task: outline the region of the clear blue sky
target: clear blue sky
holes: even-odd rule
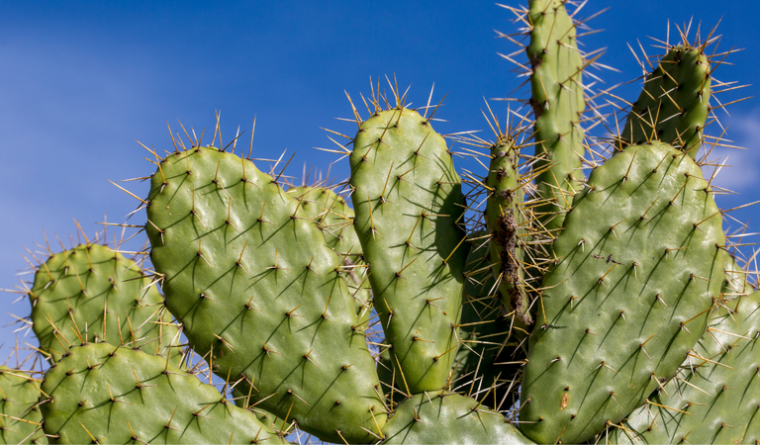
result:
[[[324,170],[335,157],[312,149],[331,145],[320,126],[352,133],[353,126],[333,119],[352,115],[343,89],[358,100],[360,92],[369,95],[369,78],[396,74],[403,90],[411,83],[411,101],[422,106],[434,81],[436,101],[448,93],[437,130],[442,133],[487,128],[480,112],[484,98],[504,97],[519,85],[510,64],[496,55],[517,49],[506,40],[495,38],[494,30],[514,32],[511,14],[488,0],[460,1],[376,2],[342,1],[174,2],[5,1],[0,3],[0,234],[0,289],[17,284],[16,272],[26,267],[20,253],[43,241],[41,229],[64,238],[75,230],[74,217],[92,234],[107,210],[110,220],[123,221],[136,202],[105,181],[145,176],[153,171],[136,139],[160,149],[171,148],[165,122],[177,127],[177,119],[210,137],[214,124],[214,110],[221,110],[224,139],[231,140],[238,124],[248,132],[254,116],[258,115],[254,153],[265,158],[296,151],[294,174],[305,163]],[[759,76],[760,8],[755,2],[694,0],[687,2],[590,0],[580,16],[588,16],[609,6],[610,10],[589,23],[601,32],[581,39],[587,49],[608,48],[601,61],[623,72],[600,72],[607,86],[635,78],[641,72],[626,45],[640,39],[649,53],[655,52],[647,35],[664,39],[667,19],[679,24],[691,19],[709,29],[723,16],[721,49],[747,48],[727,59],[736,65],[719,67],[715,77],[750,85]],[[718,180],[742,195],[719,200],[723,209],[760,198],[760,97],[736,104],[720,116],[730,138],[749,149],[745,152],[726,151],[731,167]],[[26,315],[29,307],[24,300],[0,312],[0,323],[13,320],[4,312]],[[12,327],[0,328],[1,356],[6,356],[13,339]],[[639,84],[622,88],[616,93],[630,100],[638,95]],[[724,97],[760,96],[757,85]],[[736,212],[741,220],[757,219],[758,209]],[[338,178],[348,175],[346,163],[332,167]],[[135,192],[144,196],[147,186],[130,183]],[[495,108],[503,116],[504,102]],[[141,213],[133,221],[145,221]]]

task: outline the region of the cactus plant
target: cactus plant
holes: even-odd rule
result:
[[[323,235],[302,208],[302,203],[283,191],[275,178],[259,171],[251,161],[211,147],[196,147],[165,158],[153,178],[149,199],[147,232],[152,244],[151,259],[157,271],[165,275],[162,285],[168,308],[182,324],[191,346],[201,355],[208,354],[214,373],[235,378],[246,376],[241,388],[247,393],[246,384],[255,387],[254,400],[279,417],[296,419],[302,428],[336,442],[344,438],[354,443],[365,439],[383,425],[385,417],[379,382],[362,334],[358,329],[354,302],[340,274],[341,258],[327,245]]]
[[[481,403],[471,398],[454,393],[436,392],[431,394],[420,393],[400,404],[393,417],[388,423],[385,431],[386,437],[383,443],[394,444],[476,443],[489,444],[532,444],[512,424],[508,423],[500,413],[478,407]]]
[[[280,443],[294,428],[333,443],[484,443],[633,442],[743,440],[756,437],[754,374],[758,295],[748,274],[727,252],[723,215],[696,153],[702,145],[713,84],[706,48],[714,39],[668,47],[629,112],[624,128],[607,142],[608,160],[585,159],[587,140],[581,117],[589,99],[581,74],[596,59],[578,50],[576,23],[562,0],[529,0],[527,8],[513,9],[526,26],[533,122],[522,118],[503,131],[491,112],[495,142],[470,135],[457,138],[486,160],[484,172],[456,171],[451,143],[433,129],[431,106],[412,110],[398,87],[388,79],[395,103],[373,89],[365,120],[351,103],[358,131],[342,153],[348,156],[352,176],[343,184],[353,203],[322,182],[294,187],[282,171],[264,174],[250,158],[189,138],[156,162],[146,199],[149,254],[162,293],[121,253],[91,242],[42,261],[29,291],[32,325],[50,365],[42,383],[17,371],[0,370],[3,407],[2,437],[59,442]],[[180,369],[179,325],[190,350],[205,359],[209,372],[226,381],[222,393],[200,381],[192,369]],[[728,382],[741,382],[744,392],[737,396]],[[730,422],[726,417],[731,409],[745,411]],[[20,386],[31,394],[15,395]]]
[[[354,213],[341,195],[335,193],[332,188],[315,185],[309,186],[292,187],[286,192],[301,202],[301,206],[317,225],[324,235],[326,243],[343,257],[344,271],[346,284],[354,299],[357,312],[362,320],[370,315],[372,301],[366,266],[361,259],[362,252],[361,245],[353,225]]]
[[[505,307],[514,310],[517,318],[521,324],[527,327],[534,323],[530,312],[530,302],[523,284],[526,264],[523,246],[519,236],[526,231],[519,226],[526,224],[521,207],[524,203],[524,186],[519,169],[519,149],[515,135],[498,133],[497,142],[490,147],[491,161],[486,185],[492,195],[487,201],[486,212],[486,224],[491,237],[491,260],[495,277],[499,284],[500,291]]]

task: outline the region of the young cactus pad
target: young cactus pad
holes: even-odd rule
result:
[[[45,431],[57,443],[142,443],[189,444],[208,443],[267,444],[286,443],[274,431],[257,420],[253,414],[230,403],[215,387],[203,383],[195,376],[168,364],[165,359],[125,347],[115,347],[105,342],[71,348],[68,355],[47,371],[41,390],[50,398],[41,405]]]
[[[370,265],[370,281],[377,310],[388,342],[392,347],[390,353],[401,379],[411,393],[441,389],[446,385],[458,345],[454,330],[460,317],[463,288],[463,270],[467,254],[466,234],[461,226],[465,201],[461,191],[461,183],[444,139],[433,130],[429,120],[414,111],[400,106],[396,108],[378,111],[362,123],[353,143],[354,148],[350,157],[352,198],[356,214],[355,227],[361,242],[365,258]]]
[[[284,420],[296,420],[303,430],[333,442],[342,442],[341,436],[351,443],[374,440],[371,434],[378,434],[386,416],[375,365],[358,324],[355,305],[341,274],[341,257],[327,245],[323,235],[295,198],[286,193],[272,176],[260,172],[251,161],[212,147],[196,147],[165,157],[152,179],[149,199],[147,232],[152,245],[151,258],[156,270],[166,276],[162,284],[168,308],[182,324],[191,346],[199,355],[206,355],[215,373],[223,378],[245,378],[240,389],[247,394],[247,385],[253,385],[252,402]]]
[[[722,218],[699,168],[691,158],[666,144],[656,142],[651,145],[632,146],[616,154],[590,175],[587,188],[576,196],[562,232],[553,245],[557,262],[544,277],[542,303],[533,332],[522,387],[521,429],[527,436],[540,443],[580,443],[603,431],[608,422],[616,423],[645,401],[650,393],[673,375],[704,331],[713,299],[719,297],[724,273]]]
[[[614,428],[610,432],[613,443],[712,443],[716,444],[757,443],[760,438],[760,423],[757,418],[760,410],[760,384],[757,379],[760,366],[760,350],[756,344],[760,330],[760,291],[749,296],[726,302],[725,306],[716,311],[708,328],[678,374],[643,406],[632,413],[622,427]]]
[[[671,48],[645,80],[644,87],[637,100],[633,105],[622,130],[621,140],[623,144],[641,144],[651,140],[658,140],[672,145],[686,152],[694,159],[702,143],[702,135],[709,112],[709,104],[711,91],[710,64],[703,45],[693,47],[687,42]]]
[[[181,358],[181,349],[175,346],[179,344],[179,333],[163,303],[163,299],[149,277],[145,277],[135,262],[103,245],[89,243],[50,256],[37,270],[29,296],[31,301],[33,329],[39,340],[41,349],[56,361],[67,351],[70,345],[96,341],[107,341],[113,344],[127,344],[131,347],[138,347],[150,354],[171,354],[173,364],[178,365]]]
[[[564,216],[576,191],[580,189],[584,177],[582,169],[582,157],[585,151],[584,140],[584,131],[580,124],[581,116],[585,108],[584,89],[582,83],[583,59],[577,47],[575,24],[565,9],[564,0],[529,0],[530,43],[527,48],[527,54],[532,68],[531,81],[532,98],[530,102],[535,116],[535,139],[537,143],[536,154],[546,156],[537,166],[537,170],[548,169],[537,177],[536,181],[540,195],[551,201],[541,208],[543,223],[549,229],[561,229]]]

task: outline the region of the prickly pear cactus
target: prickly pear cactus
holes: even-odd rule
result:
[[[434,131],[428,119],[399,104],[395,109],[379,110],[362,123],[353,143],[354,148],[350,157],[351,171],[352,199],[356,217],[354,225],[360,239],[365,258],[370,265],[370,280],[374,301],[390,350],[391,357],[407,394],[441,389],[446,385],[458,345],[454,330],[460,316],[464,281],[463,271],[467,254],[466,234],[461,227],[465,201],[461,191],[461,183],[444,139]]]
[[[545,443],[576,443],[584,441],[603,430],[608,422],[616,423],[645,401],[649,394],[672,376],[704,331],[710,310],[721,289],[724,263],[722,218],[698,166],[685,154],[665,144],[632,146],[614,156],[591,174],[586,189],[576,197],[561,234],[553,244],[557,262],[544,277],[543,312],[538,314],[522,385],[521,430],[534,441]]]
[[[143,443],[266,443],[286,443],[270,428],[258,421],[253,414],[228,401],[212,386],[203,383],[195,376],[173,366],[164,359],[125,347],[115,347],[105,342],[70,348],[69,354],[49,369],[41,388],[49,398],[41,405],[45,431],[54,443],[125,443],[137,441]]]
[[[244,377],[240,390],[247,393],[247,385],[254,386],[252,400],[262,408],[283,419],[296,421],[303,430],[335,443],[344,439],[352,443],[372,440],[386,420],[381,388],[357,318],[354,301],[341,276],[342,258],[327,245],[323,234],[302,208],[303,204],[284,191],[273,176],[260,172],[251,161],[212,147],[196,147],[165,158],[152,178],[146,229],[152,245],[151,259],[157,271],[166,276],[162,284],[168,308],[182,324],[191,346],[199,355],[205,355],[217,375],[237,379]]]
[[[507,110],[517,120],[503,133],[497,120],[489,123],[498,141],[489,143],[471,132],[449,134],[450,140],[478,148],[458,151],[431,127],[430,98],[422,116],[387,78],[396,101],[391,107],[379,85],[372,89],[370,117],[364,121],[351,103],[359,132],[338,153],[349,156],[351,176],[339,192],[323,183],[293,187],[283,169],[266,175],[249,160],[215,147],[219,119],[211,147],[194,140],[157,160],[145,204],[154,283],[116,251],[91,243],[54,255],[39,266],[30,292],[32,326],[51,365],[42,383],[21,371],[0,368],[0,441],[75,443],[283,443],[286,435],[306,433],[332,443],[600,443],[736,443],[760,440],[757,339],[760,335],[760,295],[753,277],[728,255],[721,211],[695,157],[703,141],[712,87],[739,88],[712,79],[706,40],[672,46],[649,75],[620,133],[587,146],[583,122],[604,120],[581,76],[597,57],[579,50],[576,29],[586,25],[565,10],[568,0],[528,0],[528,8],[509,7],[522,27],[530,67],[518,63],[530,78],[532,122],[521,108]],[[227,382],[221,393],[178,365],[180,328],[200,364]],[[474,157],[487,172],[456,171],[452,154]],[[155,284],[161,284],[173,321]],[[587,182],[582,169],[594,167]]]
[[[575,23],[566,11],[563,0],[530,0],[528,18],[530,25],[530,43],[526,48],[532,70],[531,79],[532,96],[530,101],[535,119],[535,139],[537,143],[536,154],[542,157],[537,164],[536,171],[543,171],[536,180],[540,196],[549,201],[539,211],[547,229],[561,229],[565,212],[570,208],[573,195],[579,191],[584,180],[582,160],[585,151],[584,142],[585,133],[580,124],[581,115],[585,108],[584,91],[582,80],[584,61],[577,48]]]
[[[695,158],[702,143],[703,130],[709,113],[709,105],[711,90],[710,64],[703,44],[692,47],[686,40],[683,44],[670,48],[653,71],[645,79],[643,89],[637,101],[633,103],[621,135],[621,142],[624,146],[628,144],[641,144],[653,140],[657,140],[673,145]]]
[[[115,344],[127,344],[131,347],[138,347],[150,354],[169,354],[173,364],[178,365],[181,358],[181,351],[178,330],[163,304],[163,299],[151,281],[133,261],[103,245],[88,243],[63,252],[51,255],[38,269],[29,295],[32,308],[31,320],[42,350],[56,362],[68,350],[70,345],[102,340]]]
[[[35,378],[28,372],[8,368],[0,365],[0,394],[2,398],[0,404],[0,443],[5,444],[32,443],[47,444],[48,442],[42,430],[42,417],[39,409],[38,402],[40,397],[39,380]]]
[[[756,419],[760,405],[760,388],[757,383],[760,366],[760,350],[756,344],[760,331],[760,291],[749,296],[726,302],[723,307],[715,311],[709,326],[697,345],[694,352],[683,364],[676,377],[647,399],[647,403],[629,415],[627,420],[609,432],[614,443],[732,443],[756,443],[760,438],[760,425]]]

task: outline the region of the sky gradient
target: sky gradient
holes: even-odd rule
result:
[[[422,107],[434,82],[434,102],[447,95],[435,127],[441,134],[488,128],[481,114],[484,98],[527,97],[525,88],[512,93],[524,79],[517,79],[511,64],[496,54],[516,52],[516,45],[496,37],[494,30],[510,33],[518,30],[511,13],[490,1],[472,0],[465,2],[426,1],[389,3],[345,1],[231,2],[0,2],[0,134],[3,138],[0,177],[0,288],[11,288],[19,282],[15,274],[28,266],[20,255],[43,241],[42,229],[65,240],[75,229],[73,217],[92,235],[107,211],[109,221],[122,222],[137,202],[107,182],[150,175],[154,168],[143,157],[149,155],[134,139],[161,151],[172,149],[165,122],[180,131],[177,119],[212,138],[215,110],[221,111],[224,140],[231,141],[239,124],[246,133],[240,144],[247,150],[252,120],[257,117],[253,156],[270,158],[297,152],[289,173],[299,175],[303,164],[325,171],[336,156],[312,149],[331,145],[322,126],[352,135],[356,127],[333,118],[352,116],[344,90],[363,108],[359,94],[370,95],[369,78],[382,78],[381,88],[388,90],[384,75],[396,75],[402,91],[411,84],[410,101]],[[580,38],[586,50],[607,48],[600,61],[621,71],[593,71],[606,82],[602,88],[635,79],[642,73],[627,45],[638,47],[637,38],[649,54],[657,53],[649,36],[664,39],[669,18],[672,42],[677,36],[675,25],[694,19],[691,33],[701,21],[705,33],[723,17],[718,33],[723,35],[719,50],[747,48],[734,54],[713,74],[718,80],[752,84],[760,71],[760,29],[757,25],[760,8],[754,1],[666,2],[651,0],[616,2],[590,0],[579,15],[585,17],[611,7],[588,25],[605,31]],[[749,99],[718,113],[730,139],[749,150],[720,150],[733,167],[722,172],[717,183],[739,192],[740,196],[718,198],[722,209],[757,200],[760,168],[760,99]],[[15,295],[6,294],[0,325],[13,321],[5,312],[26,316],[30,310],[25,300],[9,306]],[[13,326],[0,328],[0,364],[14,340]],[[639,94],[640,82],[622,86],[614,93],[631,101]],[[759,94],[755,85],[724,95],[722,102]],[[741,221],[757,220],[757,210],[752,208],[735,213]],[[336,179],[348,176],[347,161],[330,168]],[[146,195],[147,184],[127,183],[137,195]],[[493,102],[494,111],[504,118],[506,102]],[[146,220],[142,211],[129,221],[139,224]],[[31,334],[24,341],[36,343]]]

